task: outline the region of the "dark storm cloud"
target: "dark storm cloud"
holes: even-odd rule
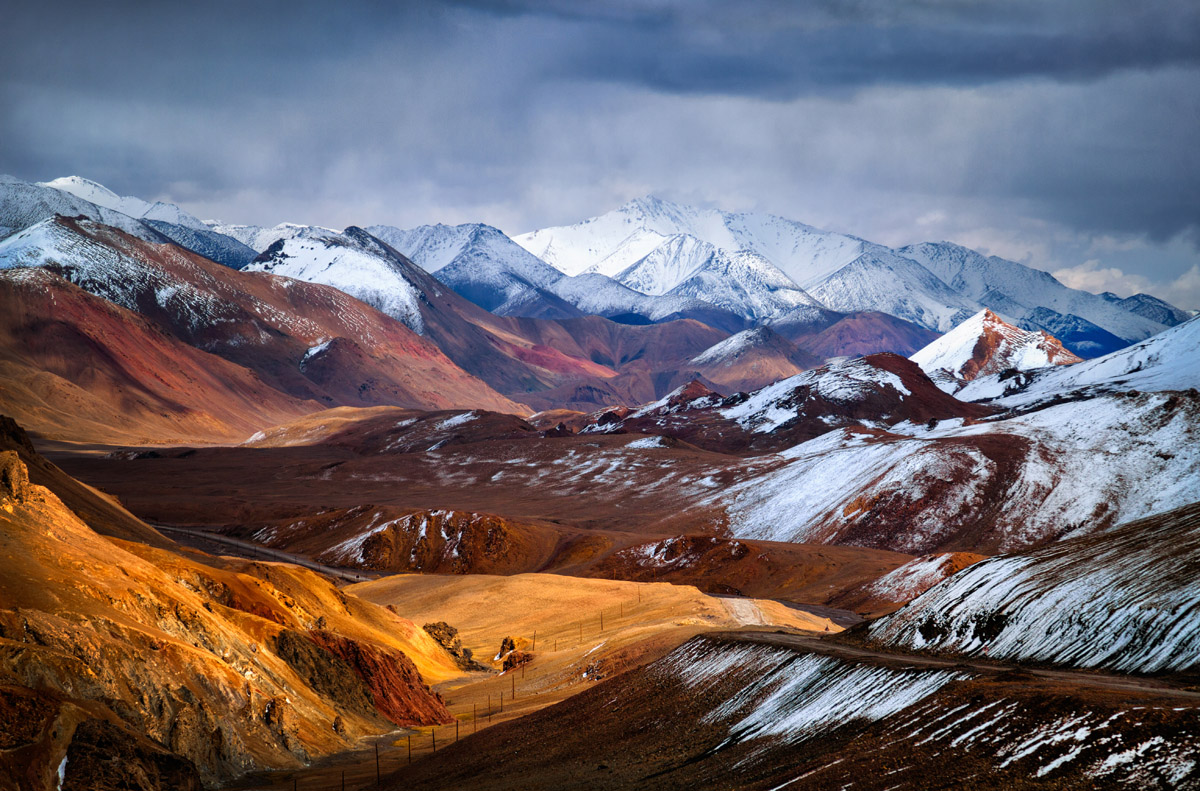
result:
[[[514,232],[600,213],[644,191],[737,208],[761,208],[883,240],[916,241],[923,235],[1001,238],[1030,251],[1089,248],[1087,242],[1047,242],[1074,234],[1144,237],[1156,244],[1200,228],[1200,12],[1194,0],[1169,2],[932,0],[922,2],[649,0],[600,2],[270,2],[22,4],[4,10],[0,74],[0,171],[35,180],[77,172],[127,194],[174,200],[199,213],[262,224],[288,220],[332,225],[483,220]],[[1190,264],[1176,245],[1171,256],[1146,257],[1144,273],[1162,278]],[[944,216],[942,224],[916,224],[916,218]]]
[[[529,3],[512,0],[468,0],[461,5],[500,15],[564,20],[584,32],[582,44],[576,39],[562,66],[575,76],[635,83],[666,91],[730,93],[789,98],[812,91],[852,88],[875,84],[923,83],[969,85],[1033,76],[1071,80],[1094,79],[1118,70],[1200,62],[1200,5],[1176,0],[1139,3],[1074,0],[1067,2],[978,1],[890,2],[744,2],[735,4],[699,1],[595,4],[571,2]]]

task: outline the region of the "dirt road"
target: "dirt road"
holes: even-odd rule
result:
[[[153,524],[155,528],[167,534],[181,544],[212,553],[225,554],[256,560],[291,563],[343,581],[353,583],[362,582],[378,578],[378,574],[335,567],[318,563],[305,556],[273,549],[251,542],[200,529],[175,527]]]
[[[1163,679],[1121,675],[1097,671],[1072,670],[1049,668],[1035,668],[1015,663],[976,660],[968,658],[950,658],[920,654],[894,653],[826,638],[791,633],[747,631],[714,633],[714,637],[728,637],[739,641],[765,643],[850,660],[865,660],[895,666],[966,669],[984,675],[998,675],[1015,671],[1025,672],[1035,677],[1058,682],[1116,690],[1147,692],[1194,701],[1200,700],[1200,691],[1178,687]]]

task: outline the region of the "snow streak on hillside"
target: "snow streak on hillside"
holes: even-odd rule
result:
[[[891,645],[917,649],[930,648],[977,654],[985,649],[993,657],[1140,672],[1197,669],[1200,661],[1200,504],[1082,539],[1057,543],[1026,555],[990,558],[963,571],[871,627],[870,638]]]
[[[926,788],[930,771],[945,770],[970,788],[981,779],[1002,786],[1002,775],[1016,780],[1063,781],[1070,787],[1178,788],[1194,778],[1199,756],[1191,701],[1158,699],[1155,706],[1122,704],[1112,696],[1072,697],[1037,687],[1003,685],[972,670],[888,666],[810,653],[777,645],[697,637],[649,667],[647,686],[685,705],[702,700],[701,721],[726,733],[708,752],[731,751],[738,757],[724,781],[770,776],[773,789],[857,787],[865,777],[882,780],[878,788]],[[882,756],[887,755],[887,776],[875,777]]]
[[[957,419],[933,428],[901,424],[880,435],[843,428],[754,462],[756,472],[714,497],[713,505],[726,507],[731,535],[742,538],[803,542],[854,543],[913,553],[933,551],[960,531],[979,530],[983,513],[987,515],[988,542],[1008,551],[1072,533],[1081,533],[1200,500],[1200,398],[1144,393],[1135,396],[1115,395],[1058,405],[1020,416],[963,426]],[[889,513],[905,513],[907,530],[876,532],[874,520]],[[790,417],[790,411],[754,410],[773,425]]]

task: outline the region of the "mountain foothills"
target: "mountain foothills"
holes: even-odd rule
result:
[[[204,221],[169,203],[122,196],[78,176],[37,183],[0,179],[0,789],[403,788],[917,789],[938,788],[1200,788],[1200,319],[1157,298],[1071,290],[1043,271],[941,241],[893,248],[766,214],[725,212],[643,197],[597,218],[511,237],[485,224],[327,228],[283,223],[271,228]]]

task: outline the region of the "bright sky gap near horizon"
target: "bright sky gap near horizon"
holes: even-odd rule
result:
[[[22,4],[5,12],[9,44],[0,52],[0,171],[37,182],[76,173],[124,194],[176,202],[195,214],[234,222],[345,225],[487,222],[512,234],[598,215],[645,193],[703,206],[768,212],[891,245],[945,239],[1055,272],[1067,285],[1127,295],[1142,289],[1190,310],[1200,307],[1200,6],[1192,2],[918,2],[879,4],[853,1],[724,3],[627,0],[592,4],[479,0],[447,3],[212,3],[199,7],[131,2]]]

